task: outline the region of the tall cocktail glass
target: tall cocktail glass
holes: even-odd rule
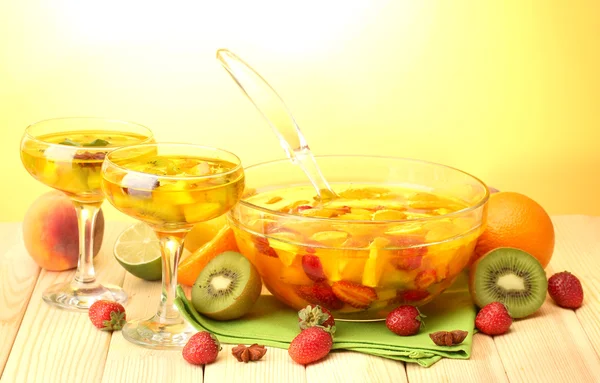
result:
[[[129,145],[152,142],[153,138],[151,131],[143,126],[129,122],[97,118],[68,117],[46,120],[35,123],[27,127],[21,141],[21,157],[23,165],[32,176],[46,185],[63,192],[70,197],[76,209],[79,223],[79,259],[76,273],[72,281],[51,286],[43,294],[43,298],[47,303],[64,309],[85,311],[97,300],[104,299],[124,302],[128,299],[126,294],[119,286],[103,285],[96,281],[93,259],[94,251],[94,227],[96,218],[104,199],[100,185],[102,163],[107,153],[116,148]]]
[[[152,348],[181,348],[195,331],[182,318],[174,305],[177,282],[177,269],[185,236],[195,224],[215,218],[229,211],[239,199],[244,188],[244,173],[239,158],[233,154],[223,150],[195,145],[182,144],[158,143],[128,147],[113,151],[106,158],[102,171],[102,188],[108,200],[120,211],[151,226],[160,240],[162,255],[162,292],[157,313],[149,319],[129,321],[122,330],[124,337],[133,343]]]

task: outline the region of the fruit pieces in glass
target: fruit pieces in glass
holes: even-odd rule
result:
[[[37,136],[34,140],[26,140],[21,149],[21,155],[23,163],[28,171],[32,176],[48,186],[62,191],[68,195],[83,201],[93,201],[102,200],[103,196],[100,188],[102,163],[107,152],[118,147],[136,144],[145,141],[148,137],[135,132],[117,131],[85,131],[59,132]]]
[[[109,168],[105,176],[105,192],[121,212],[155,226],[167,226],[171,229],[187,228],[196,223],[210,220],[221,215],[236,203],[243,189],[243,180],[239,172],[216,178],[197,178],[226,172],[237,165],[226,161],[200,157],[144,156],[135,160],[127,162],[127,171]]]
[[[162,293],[157,312],[152,318],[127,322],[122,332],[126,339],[141,346],[158,349],[181,348],[195,331],[182,318],[174,305],[177,283],[178,266],[185,237],[195,224],[212,219],[225,213],[238,201],[244,187],[244,173],[238,158],[233,154],[216,149],[186,144],[152,144],[112,151],[104,162],[102,188],[108,199],[117,209],[130,216],[146,223],[155,230],[160,242],[162,265]]]
[[[52,285],[43,292],[42,297],[48,304],[68,310],[85,311],[97,300],[114,300],[122,303],[127,300],[127,294],[118,286],[103,285],[97,282],[93,263],[94,247],[94,228],[104,197],[100,187],[100,172],[104,157],[112,150],[124,146],[152,141],[152,133],[143,126],[123,121],[94,118],[56,118],[38,122],[27,127],[21,141],[21,160],[27,171],[39,181],[66,194],[71,200],[77,214],[79,239],[79,253],[76,273],[72,281]]]
[[[335,185],[340,198],[323,205],[317,204],[310,187],[294,187],[257,194],[248,198],[248,202],[284,213],[285,220],[275,214],[244,218],[248,224],[242,229],[234,216],[230,216],[240,251],[252,260],[261,273],[266,287],[277,297],[297,310],[310,303],[319,304],[331,310],[336,318],[358,320],[382,319],[395,307],[401,304],[423,305],[449,286],[468,263],[481,229],[475,216],[459,213],[468,206],[464,202],[440,195],[404,187],[359,185]],[[301,217],[316,218],[308,222]]]

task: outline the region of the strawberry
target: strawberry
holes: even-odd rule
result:
[[[309,286],[297,286],[296,291],[297,295],[309,302],[321,306],[330,310],[338,310],[343,307],[344,303],[338,299],[329,285],[325,283],[316,283]]]
[[[575,309],[581,307],[583,300],[583,291],[581,283],[579,279],[568,271],[564,271],[555,274],[550,277],[548,281],[548,293],[559,307]]]
[[[423,324],[422,320],[425,316],[421,314],[416,307],[409,305],[403,305],[398,307],[388,314],[386,318],[386,325],[389,330],[400,336],[408,336],[417,334]]]
[[[397,236],[392,239],[392,245],[395,247],[406,247],[396,251],[397,256],[402,257],[422,257],[427,253],[428,249],[426,246],[423,246],[426,242],[424,237],[419,235],[405,235],[401,236]]]
[[[377,293],[373,288],[352,282],[348,281],[339,281],[332,284],[332,289],[335,295],[342,301],[355,308],[362,309],[368,308],[373,301],[377,300]]]
[[[425,290],[405,290],[403,291],[397,291],[397,295],[394,299],[394,302],[398,303],[405,302],[414,302],[422,300],[428,297],[431,294]]]
[[[325,308],[318,305],[309,305],[298,312],[299,320],[299,327],[303,330],[312,327],[319,326],[325,329],[329,329],[332,334],[335,330],[335,321],[333,316],[330,311]]]
[[[298,212],[300,212],[308,209],[312,209],[312,206],[308,205],[301,205],[296,208],[297,213]]]
[[[121,330],[126,321],[126,315],[124,307],[120,304],[118,302],[106,300],[98,300],[91,305],[88,311],[89,317],[93,325],[99,329],[108,331],[117,330]]]
[[[304,250],[307,253],[311,254],[315,254],[316,252],[316,250],[312,247],[305,247]]]
[[[400,257],[395,257],[390,260],[390,262],[396,269],[401,270],[405,270],[407,271],[414,270],[420,267],[422,262],[422,256],[404,256]]]
[[[512,319],[509,314],[505,306],[499,302],[492,302],[482,308],[478,313],[475,319],[475,325],[478,330],[488,335],[498,335],[506,333],[509,329],[512,323]]]
[[[220,342],[218,340],[214,335],[206,331],[202,331],[197,333],[190,337],[190,338],[184,347],[182,351],[183,358],[190,364],[199,365],[209,364],[215,361],[221,348]]]
[[[428,288],[432,284],[437,281],[437,275],[436,270],[430,269],[419,272],[415,278],[415,286],[420,290],[424,290]]]
[[[305,273],[310,279],[316,282],[321,282],[326,280],[326,276],[325,276],[321,262],[318,256],[312,255],[304,255],[302,258],[302,266]]]
[[[278,258],[278,256],[274,249],[271,247],[267,239],[263,237],[253,236],[253,241],[255,246],[257,250],[258,251],[263,254],[270,257]]]
[[[288,349],[288,353],[293,360],[297,363],[304,365],[315,362],[327,356],[331,349],[333,342],[331,334],[319,327],[311,327],[300,332],[292,341]]]

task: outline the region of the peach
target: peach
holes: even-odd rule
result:
[[[29,208],[25,215],[23,222],[23,237],[25,246],[29,254],[40,267],[52,271],[61,271],[75,268],[78,262],[79,250],[78,224],[76,211],[69,197],[58,191],[50,191],[37,198]],[[94,234],[94,257],[99,251],[102,243],[104,232],[104,217],[101,209],[97,216]]]

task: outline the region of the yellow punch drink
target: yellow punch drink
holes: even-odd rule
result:
[[[114,205],[125,214],[159,228],[175,229],[180,228],[188,228],[196,223],[213,219],[227,211],[236,203],[243,189],[243,174],[241,170],[232,172],[238,165],[227,161],[212,158],[150,155],[145,154],[139,158],[128,161],[122,165],[127,169],[108,168],[105,174],[105,193]]]
[[[246,167],[245,172],[248,189],[228,216],[240,250],[257,268],[266,287],[283,302],[296,309],[313,303],[330,309],[336,319],[357,320],[381,320],[397,306],[405,304],[420,306],[431,301],[452,284],[469,263],[478,239],[485,227],[486,205],[489,193],[484,183],[466,173],[442,165],[415,160],[387,157],[351,156],[323,156],[317,160],[334,193],[318,193],[306,180],[305,174],[289,161],[274,161]]]
[[[105,156],[111,151],[125,146],[153,142],[152,132],[140,125],[123,121],[95,118],[58,118],[35,123],[27,128],[21,141],[21,157],[24,167],[34,178],[48,186],[61,191],[71,198],[78,214],[79,230],[79,258],[77,272],[73,281],[52,286],[44,292],[43,299],[48,303],[68,310],[86,310],[96,301],[101,299],[125,302],[128,295],[118,286],[102,285],[96,282],[93,261],[93,235],[96,216],[104,199],[101,187],[101,169]]]
[[[52,133],[38,136],[36,141],[27,141],[22,148],[22,160],[25,167],[36,179],[49,186],[62,191],[79,199],[88,200],[103,199],[100,188],[101,172],[102,163],[107,152],[116,148],[135,144],[145,141],[148,137],[138,133],[122,131],[108,132],[98,130],[96,131],[72,131]]]
[[[247,198],[248,203],[284,213],[317,219],[317,223],[309,224],[303,220],[280,220],[272,216],[262,220],[258,213],[255,219],[249,221],[254,230],[236,230],[239,246],[243,253],[248,255],[262,274],[265,284],[285,302],[297,309],[309,303],[320,304],[335,312],[339,318],[366,319],[378,318],[400,304],[423,304],[449,286],[468,263],[480,231],[468,229],[475,226],[475,219],[467,217],[452,217],[452,213],[468,207],[465,203],[444,196],[402,187],[336,184],[332,187],[340,197],[328,203],[320,204],[314,198],[314,189],[309,186],[287,188],[258,194]],[[428,220],[445,215],[449,218]]]
[[[196,331],[183,320],[174,305],[177,282],[177,270],[185,236],[196,223],[210,220],[226,213],[237,203],[243,191],[245,183],[244,172],[239,159],[233,154],[222,150],[195,145],[159,143],[155,144],[134,146],[113,151],[107,156],[102,169],[102,188],[108,199],[117,209],[131,217],[146,223],[154,230],[160,240],[162,261],[162,293],[157,312],[152,318],[129,321],[122,330],[124,337],[134,343],[151,348],[181,348]]]

